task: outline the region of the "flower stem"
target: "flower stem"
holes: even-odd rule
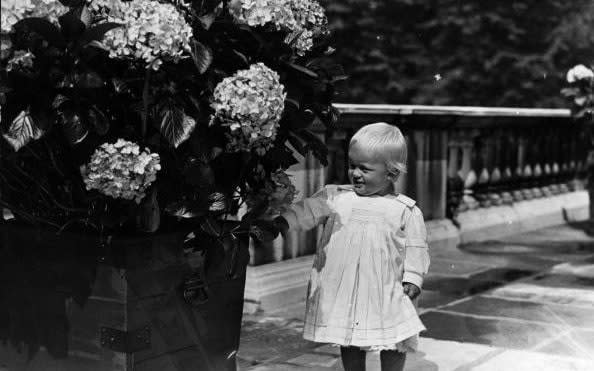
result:
[[[152,65],[147,67],[146,72],[142,96],[143,102],[143,109],[141,115],[142,119],[141,134],[142,138],[146,138],[147,126],[148,109],[149,101],[149,96],[150,80],[152,68]]]

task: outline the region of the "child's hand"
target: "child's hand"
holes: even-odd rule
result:
[[[280,231],[273,221],[263,220],[256,220],[251,223],[249,232],[251,237],[260,242],[268,242],[272,241],[278,237]]]
[[[417,286],[413,284],[408,282],[404,282],[403,285],[404,293],[412,300],[413,300],[417,297],[418,297],[421,292],[421,289]]]

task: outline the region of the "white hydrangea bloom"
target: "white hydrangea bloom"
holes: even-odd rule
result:
[[[280,83],[278,74],[262,63],[252,64],[247,70],[240,70],[232,76],[226,78],[215,87],[214,94],[214,101],[210,104],[215,111],[215,116],[222,124],[230,127],[228,150],[232,152],[256,150],[257,153],[263,155],[271,146],[276,136],[277,129],[284,109],[284,101],[286,97],[284,86]]]
[[[149,0],[135,0],[128,2],[118,2],[114,0],[96,0],[91,3],[91,12],[96,17],[103,17],[109,21],[125,25],[107,32],[102,43],[110,50],[110,58],[128,58],[140,60],[144,60],[147,66],[158,69],[164,60],[171,60],[177,62],[184,54],[190,50],[190,40],[192,36],[192,29],[177,8],[172,4]]]
[[[45,18],[55,24],[58,24],[58,18],[69,10],[69,8],[63,5],[57,0],[3,0],[0,2],[1,6],[1,32],[10,32],[15,24],[24,18],[31,17],[36,17]]]
[[[298,55],[303,55],[313,47],[313,38],[327,32],[327,19],[323,7],[315,1],[311,0],[232,0],[229,6],[230,13],[238,23],[243,23],[253,27],[256,26],[271,26],[278,30],[287,31],[289,34],[285,41],[292,44]]]
[[[328,22],[323,8],[318,2],[310,0],[289,0],[291,9],[298,26],[296,31],[300,33],[295,42],[295,46],[298,54],[303,55],[313,47],[313,39],[316,37],[328,32],[327,26]]]
[[[594,71],[581,64],[579,64],[570,69],[567,73],[566,78],[569,83],[573,83],[580,80],[589,79],[594,79]]]
[[[109,197],[133,200],[138,204],[146,196],[145,191],[156,179],[156,173],[161,169],[159,154],[151,153],[147,147],[142,152],[137,144],[119,138],[115,144],[104,143],[95,151],[87,165],[81,167],[81,172],[87,190],[95,189]]]

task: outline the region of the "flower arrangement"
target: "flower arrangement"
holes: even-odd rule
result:
[[[341,67],[332,61],[324,10],[317,2],[308,0],[274,0],[192,1],[180,0],[3,0],[0,63],[0,207],[3,211],[2,223],[15,222],[48,227],[60,231],[71,229],[97,232],[100,236],[167,230],[183,224],[196,228],[238,214],[238,210],[248,207],[234,233],[249,233],[261,215],[279,212],[293,200],[295,190],[284,170],[297,162],[295,153],[312,153],[325,163],[326,145],[308,128],[315,122],[331,127],[339,116],[332,103],[335,84],[345,77]],[[212,231],[196,231],[197,238]],[[151,227],[138,225],[140,219]]]

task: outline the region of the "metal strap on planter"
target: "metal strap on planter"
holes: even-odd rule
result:
[[[129,332],[107,327],[101,327],[100,343],[102,347],[115,351],[130,354],[142,350],[147,349],[151,347],[151,333],[150,326],[147,325],[139,329]]]

